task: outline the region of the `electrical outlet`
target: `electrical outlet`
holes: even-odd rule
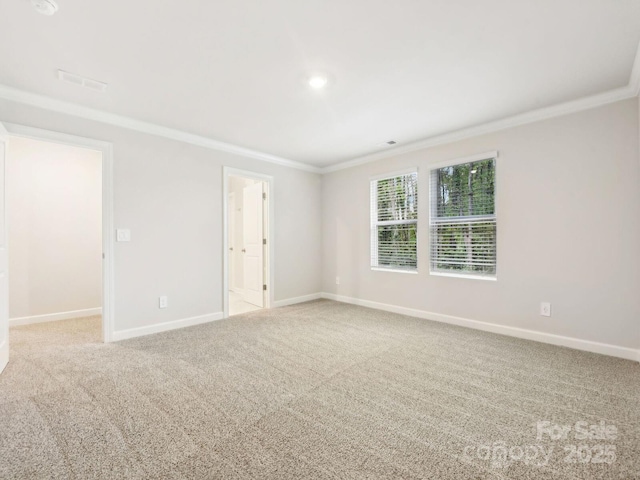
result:
[[[551,303],[547,302],[541,302],[540,307],[540,315],[543,316],[550,317],[551,315]]]
[[[336,279],[336,285],[339,285],[340,283],[340,277],[337,276]]]
[[[168,306],[168,300],[167,296],[160,296],[159,299],[159,308],[167,308]]]

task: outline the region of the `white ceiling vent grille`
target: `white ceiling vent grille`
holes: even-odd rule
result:
[[[36,11],[44,15],[50,16],[54,14],[58,11],[58,6],[55,0],[31,0],[32,5],[35,7]]]
[[[58,70],[58,78],[63,81],[85,88],[102,93],[106,91],[108,86],[106,83],[91,79],[75,74],[67,72],[62,70]]]

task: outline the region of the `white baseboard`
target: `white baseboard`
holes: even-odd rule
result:
[[[316,300],[322,298],[323,294],[319,293],[315,293],[308,295],[290,298],[289,299],[279,300],[275,301],[273,307],[281,307],[309,301]]]
[[[6,338],[0,345],[0,373],[3,373],[2,372],[8,363],[9,359],[9,349],[8,344]]]
[[[440,322],[524,339],[596,353],[632,360],[640,361],[640,350],[563,336],[525,329],[446,315],[415,309],[365,300],[328,293],[322,293],[321,297],[327,299],[391,312]]]
[[[155,324],[147,326],[118,331],[113,332],[112,341],[119,341],[142,336],[198,325],[223,319],[223,311],[214,313],[177,320]]]
[[[99,307],[95,308],[71,311],[25,317],[18,317],[10,319],[9,322],[10,326],[17,326],[33,324],[47,322],[94,316],[102,314],[102,308]]]

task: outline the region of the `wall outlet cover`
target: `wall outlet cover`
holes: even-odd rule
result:
[[[551,303],[549,302],[541,302],[540,307],[540,315],[543,316],[550,317],[551,315]]]
[[[168,304],[168,300],[167,296],[160,296],[159,299],[159,308],[167,308]]]

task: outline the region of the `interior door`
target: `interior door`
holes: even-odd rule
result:
[[[263,181],[243,188],[243,244],[244,301],[260,307],[264,307],[264,261],[263,254],[264,248],[263,241],[264,237],[263,230],[263,196],[264,186]]]
[[[236,274],[236,251],[235,247],[236,217],[235,195],[233,192],[228,194],[228,261],[229,269],[228,267],[229,279],[229,289],[235,292],[237,283]]]
[[[5,369],[9,359],[9,337],[8,282],[8,265],[7,242],[6,215],[6,203],[5,199],[6,183],[6,167],[5,169],[8,134],[4,127],[0,122],[0,373]]]

